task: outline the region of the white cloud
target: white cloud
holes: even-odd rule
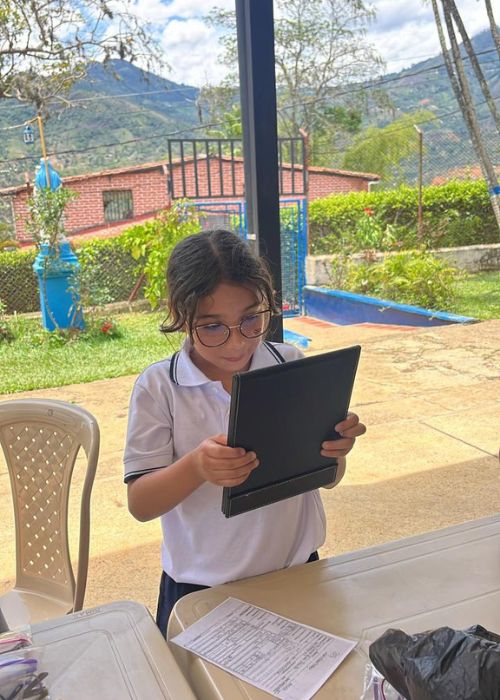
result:
[[[168,77],[175,81],[197,86],[209,83],[218,83],[224,76],[224,68],[217,64],[217,56],[220,52],[216,32],[199,19],[189,19],[184,21],[176,19],[172,19],[165,28],[162,36],[161,43],[165,50],[165,56],[172,69]]]
[[[431,5],[408,0],[371,0],[371,6],[375,8],[377,15],[376,21],[370,26],[368,38],[387,63],[387,72],[396,71],[424,59],[436,56],[440,53],[440,46]],[[476,0],[458,0],[457,5],[469,35],[473,36],[489,26],[486,10],[483,3]]]
[[[175,81],[200,86],[207,82],[218,83],[224,76],[227,69],[216,62],[221,52],[217,31],[202,20],[214,5],[226,9],[234,9],[234,0],[134,0],[136,12],[153,26],[165,51],[165,57],[171,68],[167,77]],[[432,10],[429,3],[425,3],[421,0],[366,0],[377,11],[377,19],[368,27],[367,39],[385,60],[388,72],[396,71],[441,53]],[[484,3],[477,0],[458,0],[457,4],[470,37],[489,26]]]
[[[216,62],[221,50],[218,41],[217,30],[209,26],[203,19],[215,5],[224,9],[234,9],[234,0],[131,0],[134,13],[148,24],[153,34],[165,53],[165,59],[170,69],[164,76],[176,82],[199,86],[208,83],[219,83],[223,78],[227,70]]]
[[[232,10],[234,9],[234,0],[173,0],[167,3],[167,6],[171,17],[200,17],[207,14],[215,6],[225,9]]]

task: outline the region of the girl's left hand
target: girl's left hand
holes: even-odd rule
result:
[[[337,458],[347,455],[354,445],[356,437],[363,435],[366,431],[366,426],[359,421],[359,417],[355,413],[349,412],[346,418],[335,426],[335,430],[341,435],[341,439],[326,441],[322,443],[321,455],[328,458]]]

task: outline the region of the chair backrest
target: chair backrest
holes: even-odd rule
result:
[[[12,488],[16,536],[16,588],[37,592],[68,602],[68,609],[76,611],[82,608],[86,585],[88,565],[90,518],[90,496],[98,459],[100,436],[96,419],[85,409],[62,401],[43,399],[20,399],[0,402],[0,441],[6,460]],[[76,583],[70,556],[68,529],[68,510],[69,492],[75,462],[81,446],[88,458],[81,499],[78,564]]]

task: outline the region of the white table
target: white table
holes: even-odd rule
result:
[[[170,618],[168,639],[185,629],[228,597],[235,597],[288,617],[360,643],[316,695],[317,700],[358,700],[362,690],[367,645],[391,626],[413,633],[446,625],[456,628],[463,628],[478,623],[493,631],[500,632],[500,519],[499,515],[273,573],[193,593],[178,601]],[[200,700],[264,700],[271,696],[240,680],[171,643],[172,652]]]
[[[54,700],[69,698],[73,700],[164,700],[196,700],[195,696],[187,683],[149,612],[144,606],[134,602],[116,602],[36,624],[32,628],[34,644],[39,646],[36,656],[40,658],[39,670],[48,672],[47,685]]]

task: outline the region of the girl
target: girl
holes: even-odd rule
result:
[[[240,485],[259,464],[256,453],[226,446],[232,374],[302,357],[301,351],[290,345],[264,342],[272,317],[279,314],[268,268],[237,235],[225,230],[212,230],[190,236],[174,247],[167,269],[169,316],[161,331],[168,333],[185,330],[187,337],[180,352],[147,368],[137,380],[131,398],[124,462],[130,512],[141,522],[161,516],[163,534],[162,555],[163,569],[156,622],[165,636],[169,614],[176,601],[188,592],[318,559],[316,551],[325,540],[325,516],[318,491],[310,492],[228,519],[221,513],[222,487]],[[323,456],[339,458],[338,483],[345,470],[344,457],[366,428],[352,412],[335,428],[343,437],[317,446]]]

